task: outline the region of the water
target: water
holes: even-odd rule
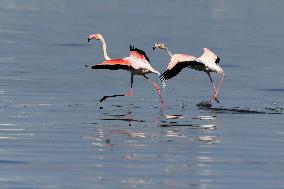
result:
[[[284,27],[283,2],[258,0],[246,1],[159,1],[122,1],[72,1],[68,0],[36,1],[2,0],[0,7],[0,87],[0,121],[0,188],[17,189],[92,188],[244,188],[284,188],[283,130],[284,82],[283,77],[284,69],[282,65],[284,44]],[[160,106],[159,99],[152,87],[143,77],[134,77],[134,96],[110,98],[99,104],[99,100],[103,95],[121,94],[129,90],[130,74],[123,71],[96,71],[83,67],[103,61],[100,42],[94,41],[87,43],[87,34],[101,32],[108,43],[110,57],[123,57],[128,55],[129,45],[133,45],[146,51],[151,60],[151,64],[160,71],[164,70],[169,60],[165,52],[158,50],[152,51],[152,44],[161,41],[167,43],[172,52],[200,55],[203,47],[209,47],[221,57],[221,66],[225,69],[226,77],[220,92],[220,103],[210,108],[200,108],[195,105],[210,97],[212,91],[207,74],[191,70],[184,70],[176,77],[168,82],[163,92],[166,101],[164,108]],[[158,81],[155,75],[148,76]]]

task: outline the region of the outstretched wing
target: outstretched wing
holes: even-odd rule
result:
[[[103,62],[103,63],[95,65],[90,68],[95,69],[102,69],[117,70],[119,69],[128,70],[132,69],[132,67],[129,61],[128,61],[124,59],[111,59],[113,60],[108,60]]]
[[[174,77],[180,72],[181,72],[181,70],[187,67],[191,67],[200,65],[202,66],[203,64],[199,62],[195,61],[183,61],[181,62],[177,62],[171,69],[167,69],[160,77],[160,80],[163,81],[168,80]]]
[[[203,62],[214,63],[218,64],[220,61],[220,59],[217,55],[207,48],[203,48],[204,52],[198,59],[202,61]]]
[[[134,48],[136,47],[130,45],[130,56],[134,56],[136,58],[144,59],[148,61],[146,62],[150,62],[150,60],[148,56],[146,55],[145,51],[141,50],[142,49]]]

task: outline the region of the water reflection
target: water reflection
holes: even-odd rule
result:
[[[167,119],[165,119],[161,120],[160,126],[163,127],[188,127],[194,129],[216,129],[217,125],[216,120],[216,116],[208,115],[192,116],[176,115],[166,114],[162,116]],[[211,121],[209,124],[205,124],[201,122],[200,121],[202,120],[206,120]],[[195,120],[199,120],[197,124]]]
[[[100,120],[116,121],[124,121],[128,122],[128,126],[131,126],[132,124],[132,122],[141,122],[141,123],[145,122],[144,120],[134,119],[132,117],[132,112],[130,111],[125,114],[103,114],[105,115],[104,118],[100,118]]]
[[[1,124],[0,125],[0,139],[4,141],[7,140],[13,140],[20,139],[24,137],[27,138],[31,138],[29,137],[34,136],[34,133],[27,132],[23,125],[22,126],[15,124],[7,123],[3,123]]]
[[[127,106],[119,105],[115,105],[110,112],[107,107],[101,109],[95,124],[91,124],[85,123],[85,135],[81,138],[93,147],[92,148],[97,152],[92,155],[96,169],[91,179],[98,181],[102,184],[117,184],[126,187],[146,187],[154,182],[160,182],[163,187],[185,188],[189,186],[195,186],[192,188],[201,188],[212,181],[209,179],[205,180],[183,179],[178,175],[197,175],[203,179],[207,176],[214,177],[214,171],[210,169],[213,159],[210,155],[208,146],[222,142],[219,138],[212,133],[218,128],[218,115],[203,114],[199,115],[189,115],[186,111],[181,114],[162,113],[158,111],[142,120],[139,119],[140,112],[145,110],[140,107],[136,108],[132,105]],[[147,170],[147,175],[142,173]]]
[[[221,142],[220,141],[216,136],[212,136],[206,135],[208,136],[200,136],[195,139],[198,141],[203,142],[208,144],[212,144],[217,142]]]

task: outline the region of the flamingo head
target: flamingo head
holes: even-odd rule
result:
[[[167,46],[163,43],[155,43],[153,47],[153,51],[154,50],[157,48],[163,49],[166,50],[167,48]]]
[[[93,39],[100,40],[104,39],[102,38],[104,37],[100,34],[99,33],[95,34],[90,34],[88,37],[88,42]]]

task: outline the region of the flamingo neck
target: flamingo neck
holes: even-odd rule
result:
[[[171,58],[172,57],[174,56],[172,54],[167,47],[165,49]]]
[[[112,59],[108,56],[107,52],[107,48],[105,40],[102,38],[101,40],[103,47],[102,45],[103,51],[103,52],[105,60],[110,60]]]

